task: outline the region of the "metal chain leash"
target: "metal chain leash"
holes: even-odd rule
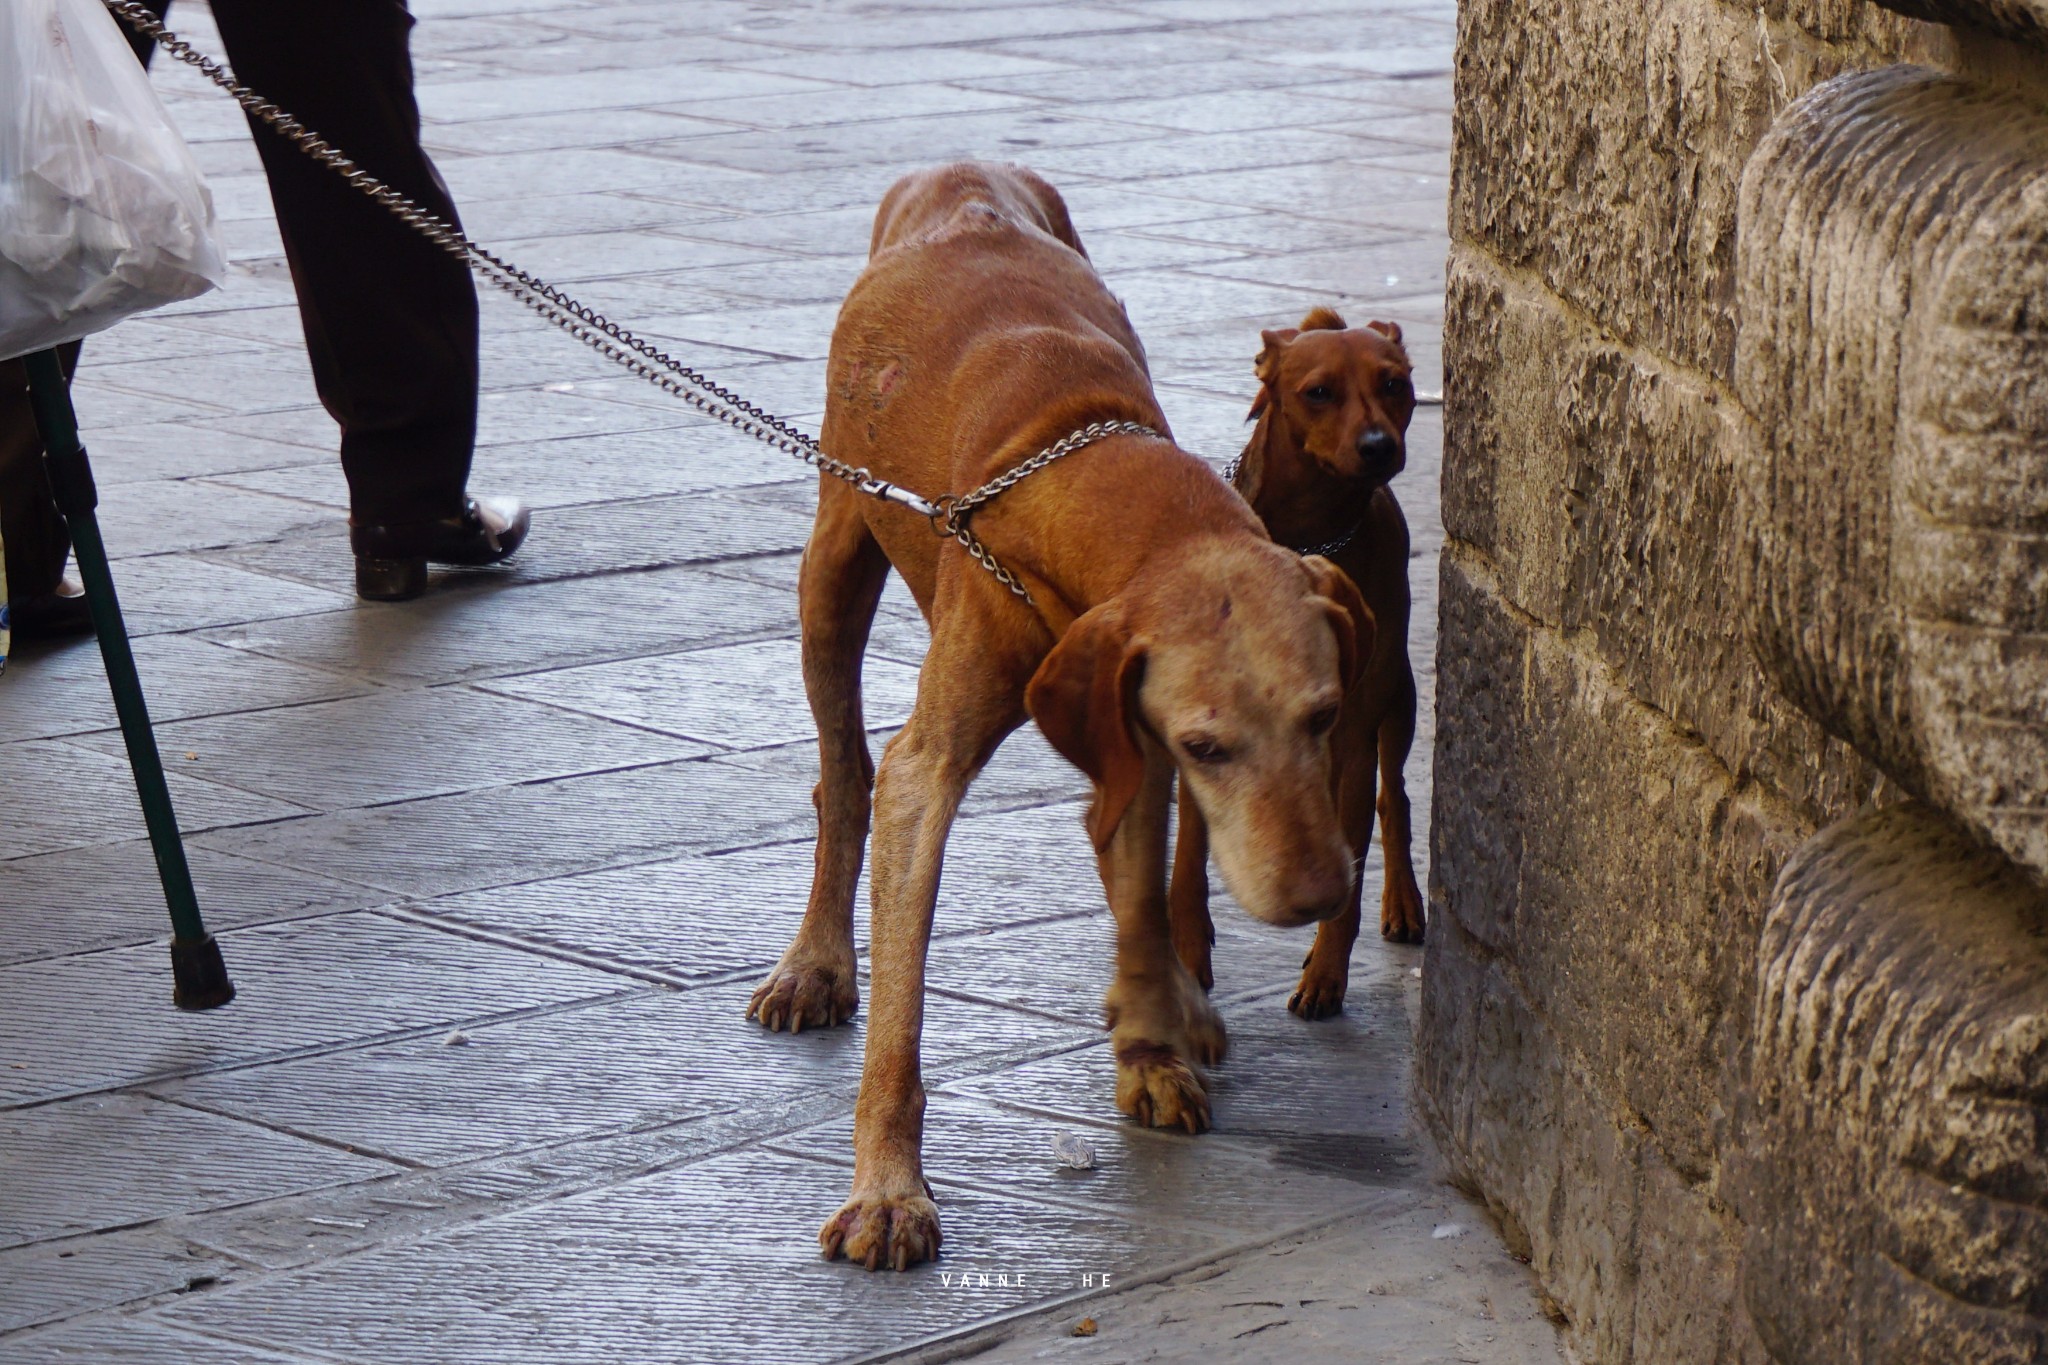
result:
[[[1068,454],[1114,434],[1163,436],[1138,422],[1096,422],[1069,435],[1000,476],[967,493],[929,500],[827,454],[813,437],[782,418],[751,403],[554,286],[480,247],[457,228],[373,175],[272,102],[238,82],[230,71],[183,40],[136,0],[102,0],[107,9],[223,90],[245,110],[486,280],[595,351],[702,412],[873,497],[901,505],[926,518],[937,534],[956,541],[1009,591],[1034,606],[1029,590],[995,558],[967,524],[974,511],[1018,482]]]

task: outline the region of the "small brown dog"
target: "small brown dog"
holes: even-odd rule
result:
[[[1235,469],[1234,482],[1278,543],[1334,561],[1355,581],[1376,619],[1376,645],[1358,686],[1349,690],[1334,741],[1340,815],[1350,847],[1361,863],[1371,840],[1376,797],[1385,859],[1381,933],[1397,943],[1423,940],[1423,906],[1411,858],[1410,808],[1403,771],[1415,730],[1416,693],[1406,645],[1409,604],[1407,525],[1387,482],[1405,467],[1405,435],[1414,407],[1411,368],[1398,325],[1376,321],[1351,330],[1333,310],[1317,308],[1297,328],[1264,332],[1255,370],[1262,386],[1250,412],[1258,424]],[[1207,838],[1201,805],[1183,799],[1171,894],[1174,941],[1181,961],[1208,988],[1213,927],[1208,911]],[[1349,955],[1359,931],[1361,888],[1355,879],[1344,914],[1321,925],[1288,1008],[1310,1020],[1338,1013],[1346,990]]]
[[[1032,594],[1028,604],[921,516],[826,476],[799,577],[803,671],[820,738],[819,831],[813,887],[801,929],[748,1008],[769,1029],[835,1025],[858,1005],[852,905],[873,815],[871,1007],[855,1126],[853,1196],[819,1233],[825,1255],[900,1269],[937,1254],[940,1226],[920,1162],[924,1101],[919,1059],[926,961],[946,836],[971,779],[1028,712],[1054,746],[1094,781],[1088,827],[1116,927],[1115,977],[1106,997],[1120,1109],[1148,1125],[1199,1131],[1210,1123],[1202,1066],[1220,1059],[1226,1042],[1216,1011],[1173,952],[1166,894],[1167,819],[1176,770],[1207,814],[1223,876],[1251,914],[1280,925],[1308,924],[1338,914],[1352,892],[1353,862],[1333,801],[1329,735],[1375,634],[1369,612],[1341,570],[1273,545],[1243,499],[1165,435],[1110,435],[1022,480],[976,514],[972,530]],[[1056,191],[1022,168],[965,163],[911,175],[890,189],[878,212],[869,265],[843,305],[830,348],[824,448],[924,496],[971,489],[1094,421],[1132,421],[1167,431],[1130,322],[1088,262]],[[933,633],[912,715],[873,768],[861,713],[861,656],[890,568],[904,576]]]

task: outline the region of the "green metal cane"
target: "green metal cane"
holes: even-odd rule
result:
[[[235,996],[218,946],[204,926],[96,516],[97,494],[57,351],[47,350],[25,356],[34,415],[44,443],[46,467],[57,505],[68,526],[174,930],[171,946],[175,1005],[186,1010],[212,1009],[226,1004]]]

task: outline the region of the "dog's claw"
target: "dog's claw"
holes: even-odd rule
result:
[[[832,1027],[851,1018],[857,1008],[859,996],[851,960],[840,966],[820,965],[786,956],[753,993],[746,1014],[772,1032],[800,1033],[804,1027]]]
[[[1117,1104],[1121,1110],[1146,1127],[1183,1128],[1196,1135],[1210,1128],[1210,1113],[1205,1087],[1197,1072],[1172,1048],[1164,1044],[1139,1042],[1119,1047],[1117,1061]]]
[[[1390,873],[1383,892],[1381,933],[1386,940],[1398,943],[1420,943],[1424,941],[1426,924],[1421,895],[1411,874],[1403,878]]]
[[[829,1219],[819,1234],[825,1258],[831,1260],[843,1256],[871,1271],[886,1267],[899,1272],[937,1256],[941,1240],[936,1206],[927,1194],[912,1194],[886,1197],[855,1197]]]
[[[1347,983],[1341,976],[1333,980],[1319,976],[1305,975],[1302,982],[1288,1000],[1289,1011],[1306,1020],[1319,1020],[1341,1014]]]

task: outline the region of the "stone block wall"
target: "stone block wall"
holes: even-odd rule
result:
[[[2048,0],[1766,0],[1466,0],[1461,9],[1445,363],[1448,376],[1433,866],[1419,1077],[1422,1107],[1462,1181],[1486,1198],[1566,1316],[1579,1357],[1608,1364],[2048,1361]]]

